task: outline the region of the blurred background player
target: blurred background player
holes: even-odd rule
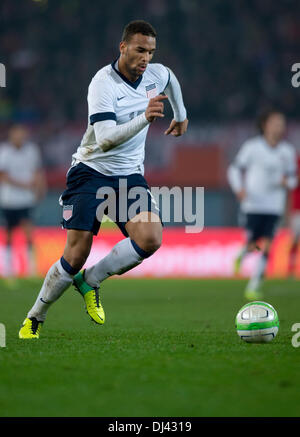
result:
[[[14,227],[21,226],[25,234],[27,247],[28,258],[28,273],[31,275],[35,274],[35,267],[33,245],[33,225],[32,212],[37,202],[45,193],[46,188],[40,153],[38,146],[32,142],[28,140],[28,129],[23,125],[13,125],[9,131],[8,140],[1,145],[0,150],[0,204],[5,221],[6,237],[5,257],[4,276],[13,276],[12,238]]]
[[[299,247],[300,231],[300,187],[299,183],[300,179],[300,156],[298,156],[297,161],[297,180],[298,184],[296,188],[290,193],[289,200],[289,222],[291,233],[292,240],[289,253],[288,268],[288,274],[291,278],[296,275],[298,247]]]
[[[245,228],[247,232],[247,241],[235,262],[235,274],[239,272],[241,264],[245,256],[256,248],[258,240],[262,251],[252,276],[246,288],[245,297],[250,300],[255,300],[261,298],[260,285],[266,269],[271,244],[280,219],[285,210],[287,190],[295,188],[297,184],[296,163],[295,152],[291,144],[282,139],[286,129],[286,121],[284,115],[279,111],[271,109],[262,112],[258,120],[258,125],[261,135],[255,137],[248,140],[243,144],[234,161],[228,169],[228,177],[230,185],[240,203],[241,212],[245,214]]]

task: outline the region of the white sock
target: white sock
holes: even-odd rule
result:
[[[247,290],[248,289],[256,291],[259,287],[264,276],[265,270],[267,265],[268,257],[266,254],[262,254],[259,259],[258,262],[256,269],[247,286]]]
[[[11,277],[13,274],[13,268],[12,264],[13,260],[12,246],[10,245],[6,245],[5,250],[5,259],[4,272],[4,276],[7,277]]]
[[[85,271],[85,279],[87,283],[93,287],[99,287],[100,283],[107,278],[115,274],[121,275],[141,263],[144,259],[134,248],[130,238],[123,239],[114,246],[109,254],[96,264]]]
[[[74,276],[65,271],[61,264],[60,259],[54,264],[52,265],[48,272],[46,276],[40,292],[34,305],[27,315],[28,318],[33,317],[40,321],[44,321],[46,317],[46,314],[51,304],[57,300],[70,285]]]

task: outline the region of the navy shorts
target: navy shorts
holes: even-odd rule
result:
[[[3,208],[2,211],[6,224],[7,229],[12,229],[16,227],[24,220],[32,220],[32,208],[11,209],[7,209]]]
[[[272,239],[274,236],[279,222],[280,216],[275,214],[266,214],[248,213],[245,218],[246,218],[245,228],[248,234],[248,242],[254,242],[263,237],[270,238]]]
[[[137,214],[143,211],[150,211],[156,214],[160,217],[160,212],[152,195],[145,179],[141,174],[133,174],[126,176],[108,176],[104,175],[82,163],[80,163],[70,168],[67,174],[67,188],[62,194],[60,198],[60,204],[63,208],[63,217],[62,224],[63,228],[91,231],[96,236],[101,224],[103,213],[116,223],[124,235],[129,237],[124,225]],[[144,201],[138,201],[142,197]]]

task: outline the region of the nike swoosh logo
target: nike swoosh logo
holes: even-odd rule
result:
[[[46,304],[50,304],[50,302],[47,302],[42,299],[44,298],[40,298],[40,302],[41,301]]]
[[[117,98],[117,102],[118,101],[122,99],[126,97],[125,96],[121,96],[123,97]]]

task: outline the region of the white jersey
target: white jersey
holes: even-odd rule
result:
[[[0,147],[0,172],[5,172],[9,177],[17,182],[24,183],[29,183],[33,178],[37,170],[41,168],[41,158],[39,148],[35,143],[27,142],[18,148],[8,142],[2,144]],[[34,193],[31,189],[21,188],[11,184],[2,182],[4,183],[0,183],[0,207],[7,209],[19,209],[32,207],[36,202],[36,198]]]
[[[99,70],[93,78],[88,88],[88,127],[76,152],[72,157],[72,165],[82,162],[105,175],[127,175],[135,173],[144,173],[145,142],[149,124],[129,140],[106,152],[102,151],[97,145],[93,124],[98,121],[109,120],[115,120],[117,125],[126,123],[146,111],[150,98],[163,92],[168,84],[170,75],[169,70],[161,64],[150,63],[143,74],[135,82],[131,82],[118,71],[118,61]]]
[[[280,215],[284,212],[286,199],[286,189],[281,184],[284,177],[286,177],[289,190],[293,189],[297,184],[296,170],[297,166],[295,150],[292,145],[285,141],[281,141],[274,148],[268,144],[263,136],[259,136],[249,140],[244,143],[239,151],[233,164],[229,167],[228,174],[229,182],[234,192],[237,192],[244,188],[246,192],[246,197],[241,203],[242,212],[249,213],[273,214]]]

